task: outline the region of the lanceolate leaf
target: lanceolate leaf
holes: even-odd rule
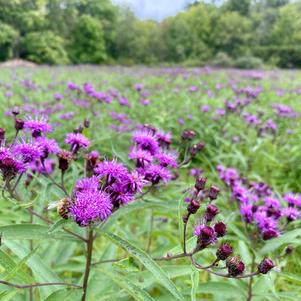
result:
[[[113,273],[105,270],[102,270],[102,274],[103,273],[109,277],[119,286],[125,290],[136,300],[139,301],[155,301],[146,291],[131,282],[125,277],[120,277],[117,273]]]
[[[137,259],[152,273],[159,283],[165,287],[177,300],[183,301],[185,299],[182,295],[177,289],[174,283],[170,280],[168,276],[158,264],[146,253],[142,250],[135,246],[131,243],[111,233],[106,233],[106,236],[112,240],[113,242],[117,244],[128,252]]]

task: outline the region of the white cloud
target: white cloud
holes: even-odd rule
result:
[[[111,0],[117,4],[128,4],[133,10],[137,16],[143,19],[150,19],[161,20],[168,16],[174,15],[181,10],[184,9],[187,4],[191,2],[191,0]]]

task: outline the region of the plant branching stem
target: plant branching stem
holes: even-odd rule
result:
[[[94,238],[93,229],[91,228],[89,228],[87,238],[87,247],[86,264],[84,276],[83,285],[83,293],[81,301],[86,301],[87,292],[88,286],[89,275],[90,273],[92,260],[93,244]]]

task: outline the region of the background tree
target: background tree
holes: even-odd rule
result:
[[[94,18],[88,15],[83,15],[79,17],[72,31],[71,36],[71,41],[69,47],[69,51],[71,59],[75,63],[94,63],[98,64],[104,62],[106,58],[106,53],[104,36],[101,22]]]

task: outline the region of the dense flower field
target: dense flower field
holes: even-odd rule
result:
[[[301,300],[300,238],[301,199],[300,166],[301,154],[300,133],[301,73],[290,71],[250,71],[202,69],[175,69],[105,68],[87,66],[62,68],[1,69],[0,78],[1,123],[0,128],[1,213],[0,286],[1,300],[160,300]]]

